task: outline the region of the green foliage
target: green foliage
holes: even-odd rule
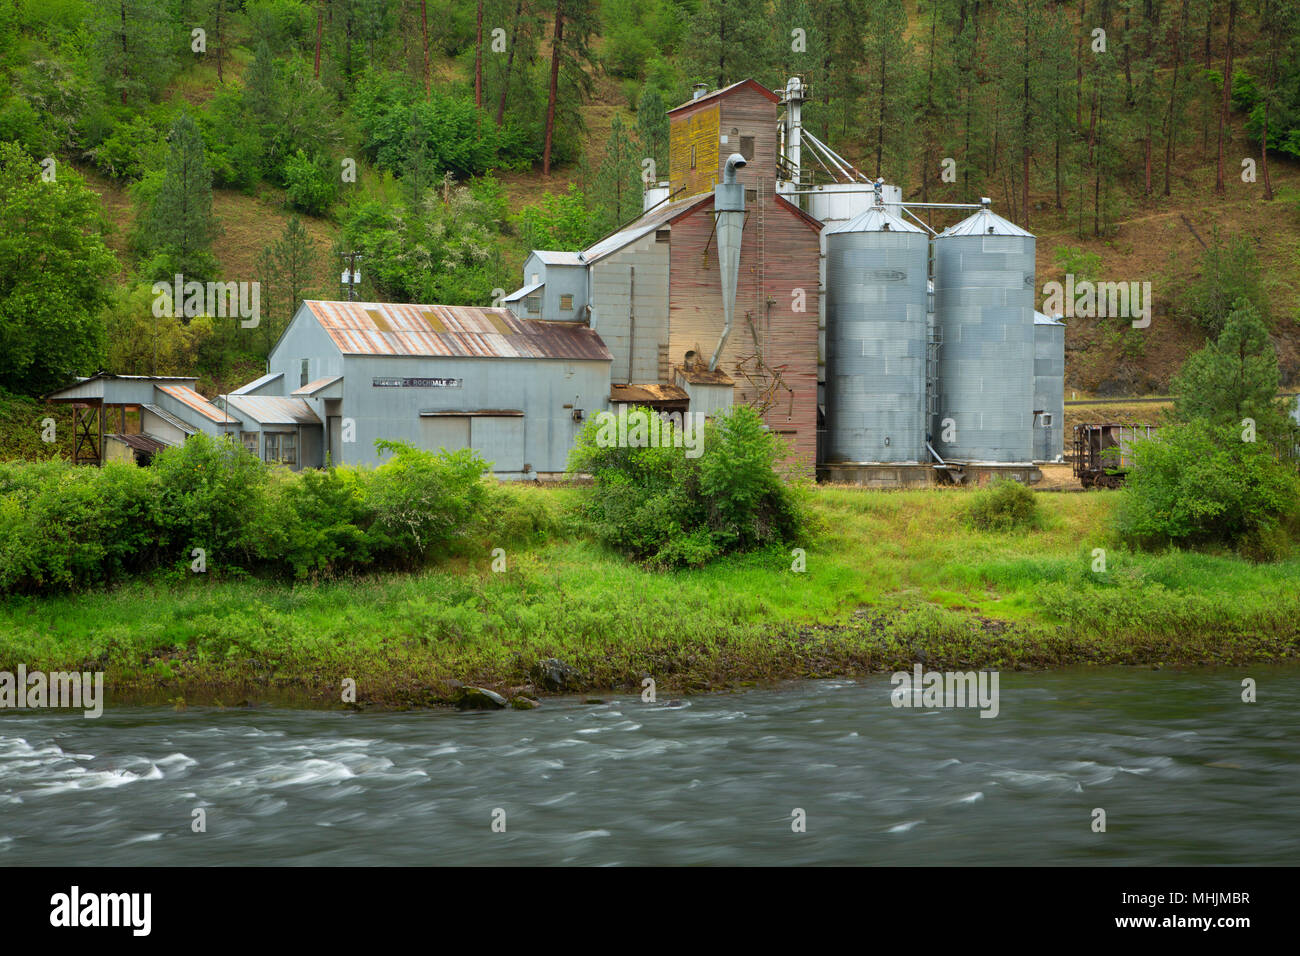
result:
[[[196,548],[204,550],[205,573],[222,578],[253,573],[316,580],[376,567],[415,568],[472,543],[486,530],[506,541],[537,541],[561,527],[560,520],[543,504],[521,500],[516,492],[492,491],[481,479],[487,464],[470,450],[435,455],[397,442],[381,444],[393,457],[377,468],[344,468],[296,473],[267,465],[230,440],[201,434],[157,454],[149,468],[109,461],[103,468],[74,467],[62,460],[0,463],[0,593],[45,592],[116,582],[129,575],[166,567],[189,576]]]
[[[219,228],[212,209],[212,172],[207,160],[203,139],[193,118],[183,111],[173,125],[169,134],[169,151],[164,173],[146,207],[141,209],[141,229],[138,235],[141,251],[149,259],[144,274],[156,279],[168,279],[178,273],[187,280],[204,281],[218,277],[218,264],[210,249]]]
[[[965,513],[966,522],[973,528],[984,531],[1009,532],[1037,527],[1042,519],[1036,495],[1030,488],[1012,479],[998,478],[974,493]]]
[[[99,584],[148,565],[161,530],[150,511],[157,488],[154,474],[129,465],[109,462],[102,469],[76,468],[62,461],[0,464],[0,592],[71,589]]]
[[[785,452],[778,438],[765,428],[756,412],[747,406],[739,406],[704,426],[700,456],[686,457],[690,435],[679,436],[669,422],[659,427],[659,445],[618,447],[613,415],[591,417],[581,431],[569,462],[569,472],[592,474],[594,481],[584,501],[584,512],[595,536],[602,542],[656,568],[699,567],[721,555],[790,544],[799,540],[809,530],[802,489],[784,482],[774,468]],[[628,442],[635,441],[637,415],[658,420],[655,411],[631,409],[623,429]]]
[[[333,203],[337,195],[339,176],[329,158],[324,156],[308,157],[300,148],[294,155],[287,158],[283,170],[283,176],[287,189],[287,201],[292,208],[317,216],[323,215]]]
[[[1294,425],[1287,412],[1285,400],[1278,396],[1280,377],[1277,354],[1263,320],[1254,306],[1242,298],[1227,316],[1218,339],[1191,355],[1173,381],[1175,419],[1182,422],[1204,420],[1218,426],[1240,430],[1248,426],[1248,418],[1261,439],[1276,443],[1289,443],[1293,440]]]
[[[367,264],[366,282],[373,283],[375,291],[388,301],[457,304],[485,304],[491,301],[492,289],[508,282],[493,252],[493,238],[499,231],[498,204],[488,189],[479,188],[486,200],[476,198],[474,189],[457,185],[440,194],[431,193],[416,205],[369,196],[359,197],[343,211],[342,248],[359,251]]]
[[[1198,276],[1189,286],[1186,295],[1187,308],[1194,320],[1211,336],[1217,336],[1223,328],[1229,314],[1243,298],[1267,322],[1269,318],[1268,297],[1263,284],[1263,274],[1253,242],[1247,236],[1237,235],[1225,240],[1215,226],[1210,244],[1203,254]]]
[[[587,197],[572,182],[563,194],[545,193],[540,203],[525,207],[520,217],[521,234],[530,248],[564,251],[575,251],[585,248],[602,235],[600,215],[588,206]]]
[[[1119,533],[1126,540],[1145,549],[1173,545],[1185,547],[1234,546],[1256,557],[1284,558],[1289,541],[1300,526],[1300,480],[1292,463],[1279,459],[1268,443],[1243,441],[1239,429],[1195,420],[1162,428],[1157,438],[1135,442],[1133,451],[1135,463],[1126,480],[1116,520]]]
[[[1100,277],[1102,266],[1101,256],[1096,252],[1068,246],[1057,246],[1054,251],[1054,258],[1063,274],[1073,274],[1076,278],[1076,282],[1084,280],[1094,281]]]
[[[193,548],[204,549],[209,567],[245,567],[253,553],[252,530],[261,508],[267,477],[267,466],[241,446],[227,438],[214,438],[202,433],[193,436],[180,446],[164,449],[155,456],[150,470],[158,482],[158,513],[161,525],[166,529],[170,546],[175,552],[172,562],[188,565]]]
[[[378,167],[400,175],[414,173],[434,180],[447,171],[460,178],[478,175],[495,168],[511,168],[534,158],[525,154],[523,138],[510,127],[499,127],[474,106],[473,100],[433,91],[429,97],[394,73],[374,73],[358,84],[353,106],[362,132],[364,153]]]
[[[368,491],[368,503],[374,512],[373,532],[378,546],[385,550],[391,561],[404,566],[413,566],[438,555],[467,533],[467,529],[483,512],[488,494],[481,477],[490,466],[472,448],[436,454],[416,448],[406,443],[381,440],[375,444],[380,454],[391,452],[393,457],[371,475]]]
[[[98,313],[107,300],[107,281],[118,265],[103,238],[97,198],[69,166],[60,165],[53,181],[44,181],[42,170],[16,143],[0,143],[0,284],[0,388],[27,395],[41,394],[68,382],[74,375],[91,373],[102,361],[105,333]]]

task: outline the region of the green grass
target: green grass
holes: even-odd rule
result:
[[[829,676],[906,666],[921,655],[934,666],[1042,667],[1085,662],[1151,664],[1239,663],[1294,658],[1300,648],[1300,561],[1258,566],[1230,556],[1184,553],[1136,554],[1117,547],[1106,531],[1118,494],[1040,495],[1041,527],[1020,533],[973,532],[961,520],[970,492],[819,489],[813,499],[824,530],[807,549],[806,573],[794,573],[786,551],[751,554],[694,571],[650,573],[561,528],[580,491],[573,489],[513,490],[520,513],[544,513],[548,519],[496,524],[510,540],[485,541],[427,571],[294,586],[220,577],[156,578],[101,592],[0,602],[0,670],[100,667],[122,692],[199,695],[289,687],[320,703],[337,699],[341,679],[356,678],[362,701],[426,703],[446,699],[454,680],[503,687],[523,685],[537,660],[556,656],[578,669],[578,688],[637,687],[647,674],[665,688],[695,690],[789,677]],[[491,548],[506,549],[508,570],[491,572]],[[1106,549],[1106,573],[1093,573],[1093,548]]]

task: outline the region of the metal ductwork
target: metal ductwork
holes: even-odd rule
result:
[[[716,238],[723,306],[724,328],[709,364],[709,370],[715,370],[733,326],[739,270],[739,263],[745,214],[744,188],[737,180],[737,170],[748,163],[740,153],[733,153],[728,157],[724,169],[723,183],[714,186],[714,208],[716,219]]]

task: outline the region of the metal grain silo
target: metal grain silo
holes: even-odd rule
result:
[[[1035,461],[1052,461],[1064,454],[1064,348],[1065,326],[1063,322],[1039,312],[1034,313],[1034,388],[1033,453]]]
[[[928,236],[923,230],[878,206],[826,231],[826,363],[826,460],[842,462],[916,462],[925,460],[926,404],[925,373],[927,322]]]
[[[939,392],[934,446],[945,460],[1004,463],[1031,462],[1034,400],[1034,327],[1035,239],[1032,234],[993,213],[986,207],[936,236],[934,243],[935,312],[942,343],[939,350]]]

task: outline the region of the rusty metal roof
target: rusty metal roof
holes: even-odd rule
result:
[[[775,103],[780,103],[780,97],[775,93],[751,78],[747,78],[733,83],[725,87],[705,93],[666,111],[668,115],[692,106],[724,96],[742,87],[752,88]]]
[[[675,372],[690,384],[701,385],[711,385],[734,386],[735,381],[720,369],[710,370],[706,367],[702,366],[691,367],[677,366]]]
[[[333,384],[342,381],[343,376],[337,375],[314,380],[290,393],[294,396],[311,396]],[[236,396],[241,392],[235,392]]]
[[[163,409],[159,406],[155,404],[145,404],[140,406],[164,421],[174,427],[188,434],[193,434],[198,430],[193,426]]]
[[[147,434],[115,434],[108,437],[118,440],[136,450],[152,454],[164,448],[169,447],[167,443]]]
[[[394,355],[399,356],[558,359],[612,361],[612,356],[598,335],[586,326],[570,322],[519,319],[507,309],[479,307],[307,300],[305,304],[344,355]]]
[[[610,397],[612,403],[655,404],[669,402],[689,402],[689,395],[678,386],[654,383],[642,384],[612,385]]]
[[[233,394],[224,397],[226,401],[238,412],[246,414],[262,425],[320,425],[321,421],[305,400],[297,398]]]
[[[711,191],[693,197],[664,204],[655,208],[623,228],[599,240],[580,255],[587,264],[594,263],[677,218],[690,212],[699,206],[714,199]]]
[[[185,386],[175,385],[155,385],[156,389],[174,398],[215,423],[230,423],[230,416],[214,405],[193,389]]]

